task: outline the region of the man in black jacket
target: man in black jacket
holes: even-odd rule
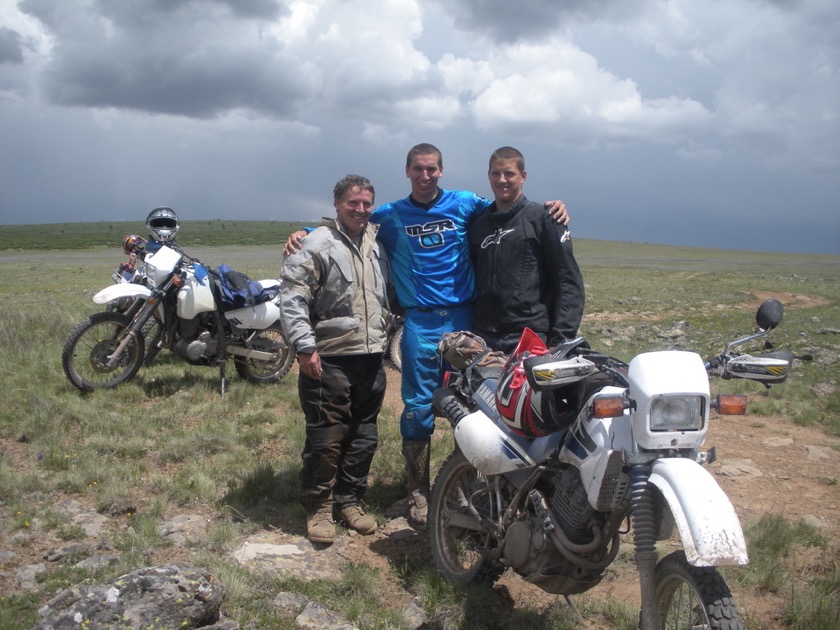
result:
[[[492,349],[510,353],[516,346],[524,327],[529,327],[551,346],[575,337],[583,314],[585,294],[582,276],[574,256],[569,228],[552,220],[541,204],[529,202],[521,189],[527,177],[522,153],[511,147],[501,147],[490,156],[488,176],[495,199],[489,210],[475,219],[469,230],[470,250],[475,269],[477,300],[475,305],[473,330],[484,339]]]

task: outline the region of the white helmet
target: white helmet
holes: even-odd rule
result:
[[[179,221],[177,216],[171,208],[167,207],[157,207],[151,211],[146,220],[146,226],[149,233],[152,238],[160,242],[165,243],[174,241],[179,230]]]

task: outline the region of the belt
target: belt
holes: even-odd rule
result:
[[[408,307],[408,310],[413,310],[422,313],[435,313],[442,316],[445,316],[451,312],[454,311],[465,308],[469,308],[470,305],[457,305],[453,306],[425,307]]]

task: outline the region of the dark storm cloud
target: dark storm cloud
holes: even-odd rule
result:
[[[273,0],[215,0],[220,4],[228,6],[233,15],[247,17],[273,20],[289,12],[284,3]],[[159,0],[165,2],[168,0]]]
[[[632,3],[620,0],[519,0],[515,2],[510,0],[449,0],[441,3],[450,14],[458,27],[468,31],[486,33],[497,42],[509,42],[532,39],[550,34],[574,20],[587,21],[596,18],[606,21],[639,12],[648,0]]]
[[[143,217],[153,205],[171,205],[185,218],[316,219],[331,208],[331,183],[347,172],[362,172],[376,182],[382,201],[407,193],[403,167],[407,147],[422,140],[439,145],[447,156],[446,186],[488,194],[485,159],[495,147],[511,143],[528,155],[530,199],[563,198],[572,210],[578,236],[754,249],[838,253],[840,110],[837,0],[562,0],[0,0],[0,145],[15,151],[0,151],[0,221],[33,222]]]
[[[201,15],[219,8],[225,8],[233,17],[254,18],[273,20],[289,12],[284,2],[276,0],[147,0],[140,2],[133,0],[95,0],[96,9],[107,17],[126,23],[132,23],[143,20],[148,17],[155,22],[160,15]]]
[[[23,60],[23,54],[20,35],[16,31],[3,27],[0,30],[0,64],[20,64]]]
[[[250,17],[274,17],[286,11],[280,3],[256,0],[244,3],[157,0],[151,3],[140,3],[118,0],[99,1],[94,6],[100,13],[69,11],[67,3],[28,0],[20,6],[47,26],[55,41],[50,59],[40,79],[44,98],[55,104],[101,108],[116,108],[206,118],[238,108],[250,109],[273,118],[286,118],[295,114],[299,103],[313,96],[320,74],[300,58],[285,53],[281,42],[261,36],[257,25]]]

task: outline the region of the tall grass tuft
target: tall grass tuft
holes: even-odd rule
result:
[[[835,564],[827,575],[816,578],[807,590],[793,592],[785,614],[785,621],[792,630],[834,630],[840,626],[840,572]]]

